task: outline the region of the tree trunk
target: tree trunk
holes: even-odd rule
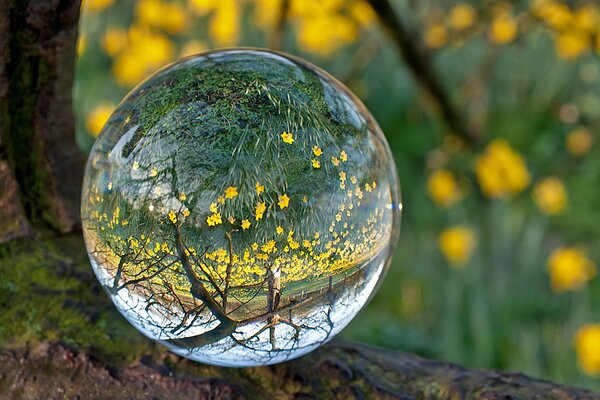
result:
[[[74,53],[80,4],[78,0],[2,0],[0,4],[0,244],[0,309],[0,398],[28,399],[49,398],[200,398],[403,398],[538,398],[551,399],[600,398],[593,393],[529,378],[519,374],[469,370],[450,364],[363,345],[335,341],[303,358],[277,366],[240,369],[217,368],[188,361],[168,353],[165,348],[146,339],[125,322],[102,292],[90,268],[78,227],[79,197],[83,160],[74,140],[74,124],[71,105]]]
[[[50,0],[3,0],[0,4],[0,186],[0,242],[31,233],[31,225],[40,228],[50,228],[62,233],[71,232],[78,225],[79,197],[84,158],[75,143],[71,93],[80,1]]]

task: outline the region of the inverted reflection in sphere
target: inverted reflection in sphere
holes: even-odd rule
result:
[[[96,275],[126,319],[147,336],[169,346],[175,353],[202,362],[232,367],[271,364],[298,357],[325,343],[347,325],[369,298],[384,271],[399,230],[399,193],[394,163],[384,137],[368,111],[342,84],[312,65],[292,57],[261,50],[225,50],[198,55],[172,64],[140,84],[121,102],[105,126],[90,155],[84,182],[82,216],[87,249]]]

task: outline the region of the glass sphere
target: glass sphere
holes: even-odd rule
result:
[[[226,366],[247,366],[271,364],[299,357],[326,342],[347,325],[367,301],[383,275],[398,236],[400,207],[398,180],[392,156],[382,132],[366,108],[345,86],[317,67],[289,55],[262,50],[234,49],[207,53],[185,58],[164,68],[133,89],[116,108],[93,147],[86,167],[82,198],[82,218],[87,251],[97,277],[123,316],[145,335],[169,347],[175,353],[200,362]]]

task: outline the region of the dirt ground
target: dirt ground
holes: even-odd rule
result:
[[[172,372],[158,369],[150,365],[145,365],[141,362],[120,370],[112,370],[85,353],[76,354],[63,345],[45,343],[30,351],[0,350],[0,399],[46,400],[63,399],[75,400],[100,399],[190,399],[198,400],[211,399],[243,399],[238,389],[219,380],[177,375],[176,378]]]

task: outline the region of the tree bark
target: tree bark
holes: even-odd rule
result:
[[[0,285],[0,398],[23,399],[54,398],[165,398],[213,398],[341,398],[469,398],[490,399],[494,398],[595,399],[600,397],[588,391],[563,386],[510,373],[470,370],[450,364],[363,345],[336,341],[300,359],[276,366],[240,369],[217,368],[188,361],[168,353],[164,348],[144,338],[123,320],[103,293],[89,266],[80,233],[58,236],[77,229],[80,185],[84,160],[75,143],[71,99],[74,53],[80,4],[78,0],[2,0],[0,4],[0,244]],[[17,237],[37,235],[37,241]],[[178,254],[186,254],[179,242]]]
[[[75,142],[71,92],[73,80],[74,59],[80,4],[79,0],[5,0],[0,3],[0,182],[2,191],[0,198],[0,242],[31,233],[30,226],[50,228],[63,233],[71,231],[78,226],[79,197],[83,166],[83,157]]]

